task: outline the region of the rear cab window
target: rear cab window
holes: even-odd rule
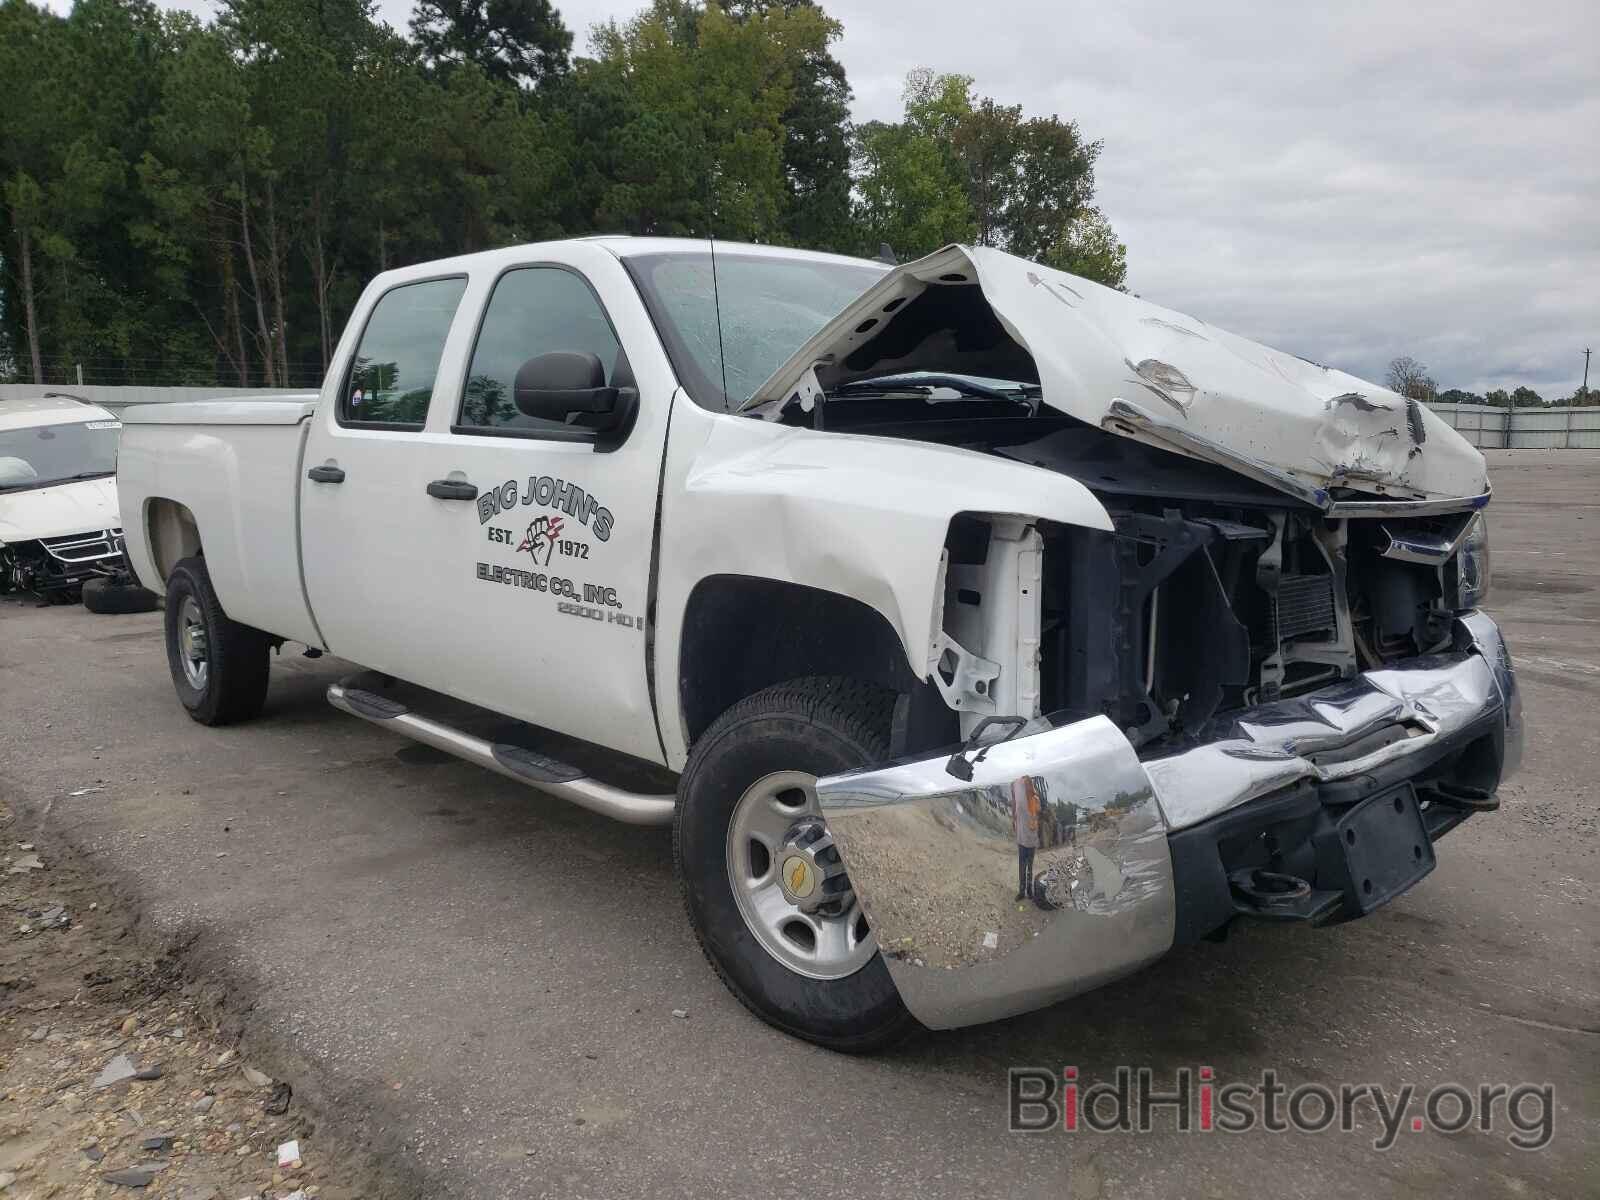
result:
[[[364,428],[421,430],[427,414],[446,341],[468,281],[464,275],[397,285],[383,294],[370,312],[342,387],[336,411],[340,425]]]

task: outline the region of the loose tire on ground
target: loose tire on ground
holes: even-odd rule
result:
[[[158,604],[158,598],[153,592],[134,584],[107,577],[97,577],[84,582],[82,589],[82,603],[88,611],[101,614],[128,614],[154,611]]]
[[[261,712],[268,686],[270,638],[260,631],[228,619],[212,587],[203,558],[194,557],[179,561],[168,580],[165,613],[165,634],[169,666],[178,696],[193,720],[210,726],[223,725],[251,719]],[[200,630],[198,645],[195,631]]]
[[[834,678],[807,678],[775,686],[742,701],[718,718],[695,744],[680,780],[674,824],[674,862],[688,915],[702,949],[721,978],[747,1008],[781,1030],[838,1051],[865,1053],[891,1046],[921,1027],[902,1004],[880,952],[842,978],[810,978],[791,969],[769,952],[741,912],[733,884],[728,836],[740,799],[763,779],[797,773],[814,778],[886,758],[893,697],[888,691],[859,681]]]

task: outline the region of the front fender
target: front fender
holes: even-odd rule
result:
[[[748,418],[713,414],[682,401],[674,412],[663,491],[657,618],[658,697],[669,758],[680,764],[686,752],[677,705],[678,652],[687,597],[702,578],[723,573],[794,582],[857,599],[882,615],[898,635],[913,676],[925,679],[938,595],[939,562],[951,520],[960,513],[1007,514],[1110,531],[1106,510],[1084,485],[1069,477],[973,452],[914,441],[795,429]]]

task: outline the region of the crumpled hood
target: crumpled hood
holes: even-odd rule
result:
[[[978,285],[998,324],[1033,358],[1046,404],[1097,427],[1224,465],[1326,509],[1338,498],[1448,501],[1475,497],[1480,504],[1488,491],[1485,461],[1478,451],[1426,407],[1350,375],[1279,352],[1135,297],[989,248],[952,246],[893,270],[810,340],[756,392],[745,408],[861,376],[919,369],[919,350],[865,368],[879,358],[867,344],[885,335],[927,288]],[[962,337],[941,336],[925,370],[960,371]],[[973,375],[994,356],[973,353]]]
[[[120,527],[116,478],[109,476],[26,490],[0,493],[0,542],[9,543],[98,531]]]

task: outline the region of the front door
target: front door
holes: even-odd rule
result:
[[[646,623],[658,482],[674,379],[635,289],[616,259],[602,248],[578,244],[563,262],[507,263],[497,256],[469,285],[422,430],[393,431],[333,424],[331,437],[313,439],[306,466],[337,456],[346,476],[343,485],[304,484],[308,587],[330,649],[340,655],[510,716],[656,761],[663,761],[646,664]],[[620,442],[567,423],[524,415],[515,404],[514,380],[525,361],[554,350],[595,355],[610,387],[636,383],[639,395],[635,422]],[[370,411],[374,387],[388,404],[396,386],[422,388],[421,374],[395,385],[372,365],[406,357],[387,345],[369,352],[367,343],[395,289],[379,302],[364,334],[347,394]],[[336,491],[338,504],[383,513],[342,531],[318,530],[315,506]],[[330,604],[327,581],[342,574],[344,600]],[[413,333],[406,354],[419,354],[427,338]],[[379,526],[389,546],[365,544]],[[341,548],[360,542],[341,563]]]
[[[658,483],[673,382],[631,282],[608,253],[591,277],[566,264],[532,263],[507,269],[494,279],[439,467],[477,489],[474,504],[453,506],[449,549],[440,562],[455,602],[440,631],[470,680],[471,700],[490,708],[655,761],[663,760],[647,675],[645,633]],[[523,362],[551,351],[595,355],[611,387],[638,383],[639,409],[626,438],[616,445],[572,424],[523,415],[514,402],[514,380]],[[596,288],[609,288],[607,305]]]

